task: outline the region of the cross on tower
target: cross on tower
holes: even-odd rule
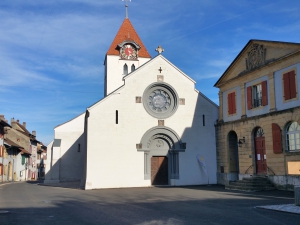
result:
[[[121,0],[127,3],[125,5],[126,12],[126,16],[125,14],[126,18],[128,18],[128,6],[127,2],[131,2],[131,0]]]
[[[157,70],[161,73],[162,72],[162,68],[161,67]]]

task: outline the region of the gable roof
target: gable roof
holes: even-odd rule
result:
[[[235,64],[238,60],[245,52],[252,43],[255,42],[271,43],[278,44],[285,44],[289,45],[300,46],[300,43],[287,42],[277,41],[262,40],[256,39],[252,39],[248,41],[248,42],[245,46],[236,57],[228,67],[218,80],[214,85],[214,87],[219,87],[217,86],[221,84],[221,82],[228,72]]]
[[[150,58],[151,58],[151,56],[148,52],[134,28],[129,19],[127,18],[125,18],[121,26],[112,43],[106,54],[107,55],[118,55],[120,54],[118,49],[117,48],[118,44],[119,44],[125,41],[133,41],[137,43],[140,47],[138,54],[139,57]]]
[[[124,84],[119,87],[113,91],[103,98],[93,104],[89,107],[87,107],[87,109],[86,113],[95,106],[106,100],[117,93],[117,92],[125,86],[125,81],[129,78],[148,65],[159,58],[163,59],[164,61],[174,68],[179,72],[185,77],[195,84],[196,82],[190,77],[173,64],[168,60],[161,54],[158,54],[158,55],[146,62],[140,66],[135,70],[123,77],[124,81]],[[198,93],[199,93],[208,100],[216,106],[218,107],[218,106],[202,93],[196,89],[193,89]]]

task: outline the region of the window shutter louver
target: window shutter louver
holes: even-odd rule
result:
[[[289,71],[289,79],[290,95],[290,99],[295,98],[296,96],[296,84],[295,71],[291,71],[290,73]]]
[[[281,136],[281,132],[280,128],[277,123],[272,123],[272,129],[273,145],[273,153],[277,154],[282,153],[282,147]]]
[[[263,81],[261,85],[262,85],[262,105],[264,106],[268,104],[267,91],[267,81]]]
[[[236,112],[236,95],[234,91],[232,94],[232,114],[235,114]]]
[[[232,114],[232,102],[231,93],[229,93],[227,97],[228,99],[228,113],[229,115]]]
[[[289,88],[290,90],[289,86],[290,88],[289,79],[289,73],[286,73],[284,74],[283,75],[284,91],[284,98],[285,100],[289,100],[291,98],[290,96],[290,92]]]
[[[252,109],[252,87],[250,86],[251,87],[247,87],[247,108],[248,110]]]

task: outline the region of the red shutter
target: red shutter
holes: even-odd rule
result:
[[[236,112],[236,94],[234,91],[232,94],[232,114],[235,114]]]
[[[290,90],[289,77],[289,73],[286,73],[284,74],[283,75],[284,91],[284,98],[285,100],[289,100],[291,98],[290,94]]]
[[[296,84],[295,71],[291,71],[290,73],[289,71],[289,79],[290,95],[290,99],[295,98],[296,98]]]
[[[273,145],[273,153],[278,154],[278,153],[282,153],[282,149],[281,136],[281,132],[280,128],[277,123],[272,123],[272,129]]]
[[[227,97],[228,99],[228,113],[229,115],[232,114],[232,101],[231,94],[233,93],[229,93]]]
[[[252,87],[250,86],[248,87],[247,88],[247,108],[248,110],[252,109]]]
[[[263,81],[261,85],[262,85],[262,105],[264,106],[268,104],[267,91],[267,81]]]

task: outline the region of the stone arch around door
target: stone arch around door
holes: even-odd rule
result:
[[[162,185],[170,183],[170,179],[179,179],[179,152],[184,152],[186,148],[186,144],[181,142],[180,138],[175,131],[170,128],[166,127],[157,126],[150,129],[143,135],[139,144],[137,144],[137,150],[144,152],[144,180],[151,180],[151,184],[156,185],[162,184]]]
[[[256,127],[254,130],[253,136],[254,142],[255,164],[256,174],[267,174],[267,161],[266,156],[265,141],[265,137],[263,129],[260,127]]]
[[[238,145],[238,139],[237,135],[235,131],[230,131],[228,134],[228,155],[229,169],[229,173],[239,173],[239,162]]]

